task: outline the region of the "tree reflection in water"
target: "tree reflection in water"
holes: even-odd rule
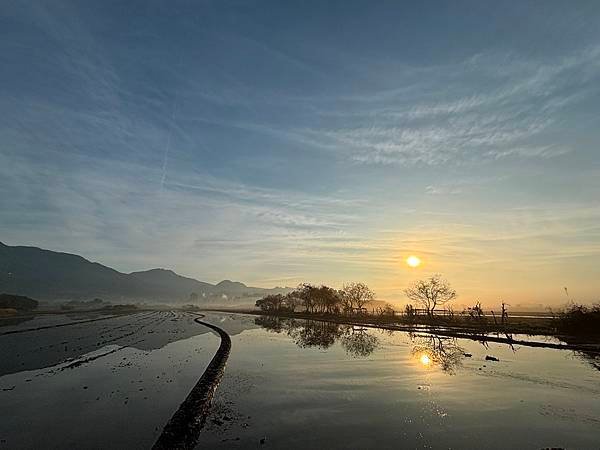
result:
[[[255,318],[255,324],[260,326],[265,329],[272,332],[279,333],[283,331],[287,331],[287,323],[294,319],[283,319],[278,317],[272,316],[259,316]]]
[[[329,348],[338,340],[348,355],[355,357],[367,357],[379,346],[379,340],[375,335],[368,333],[367,328],[329,322],[312,320],[282,318],[270,316],[260,316],[255,319],[255,323],[271,332],[280,333],[284,332],[290,336],[299,347],[304,348],[316,347],[324,350]]]
[[[412,355],[420,361],[424,366],[433,365],[438,366],[443,371],[449,374],[454,374],[457,369],[462,366],[462,360],[464,356],[464,350],[457,343],[456,338],[444,337],[436,336],[432,335],[422,336],[410,334],[411,339],[413,342]]]
[[[341,338],[341,344],[349,355],[356,357],[367,357],[379,346],[379,339],[375,336],[368,333],[366,328],[362,327],[356,327],[352,326]]]
[[[379,345],[379,339],[374,335],[369,333],[367,328],[321,321],[285,318],[270,316],[259,316],[255,318],[255,323],[271,332],[279,333],[286,332],[300,348],[316,347],[322,349],[330,348],[338,339],[348,355],[355,357],[368,357]],[[464,349],[459,346],[456,338],[431,335],[418,335],[411,333],[410,337],[413,342],[412,356],[425,366],[436,366],[446,373],[453,374],[461,367],[464,354]],[[587,362],[596,369],[600,371],[600,353],[593,351],[575,351],[574,354]],[[487,349],[487,342],[477,333],[477,340]]]

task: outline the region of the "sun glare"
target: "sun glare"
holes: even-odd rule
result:
[[[427,354],[423,354],[422,356],[421,354],[420,361],[421,363],[426,366],[430,364],[431,363],[431,359],[430,358]]]
[[[411,255],[406,260],[407,265],[414,268],[419,266],[421,264],[421,260],[417,256]]]

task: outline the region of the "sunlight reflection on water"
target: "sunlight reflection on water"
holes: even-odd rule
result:
[[[400,441],[404,447],[458,448],[539,448],[557,446],[594,449],[600,440],[600,374],[585,356],[568,351],[488,343],[418,333],[394,332],[323,322],[229,315],[229,321],[262,327],[245,331],[233,338],[233,351],[222,385],[217,394],[217,403],[231,415],[244,418],[224,426],[209,425],[199,446],[231,448],[253,446],[264,436],[273,447],[300,448],[397,448]],[[500,361],[486,361],[488,354]]]

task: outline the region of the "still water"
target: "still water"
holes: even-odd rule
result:
[[[260,446],[266,448],[529,448],[561,447],[576,449],[600,449],[600,360],[566,351],[489,343],[361,328],[321,322],[296,321],[234,315],[209,317],[226,329],[231,324],[243,322],[251,329],[233,337],[233,349],[216,402],[215,412],[197,448],[244,448]],[[486,356],[493,356],[500,361],[486,361]]]
[[[202,374],[219,345],[219,338],[193,321],[194,316],[181,313],[161,312],[147,312],[105,320],[0,336],[0,449],[109,449],[150,448],[171,416]],[[70,323],[77,320],[94,319],[94,315],[70,316],[49,319],[43,317],[19,324],[0,327],[0,332],[35,328],[39,325]]]
[[[600,449],[600,360],[595,356],[559,350],[523,347],[439,337],[422,333],[414,335],[326,323],[233,314],[208,313],[206,318],[232,335],[232,351],[209,418],[197,448],[543,448]],[[194,315],[177,312],[147,312],[98,321],[0,336],[0,448],[149,448],[203,372],[219,344],[219,338],[193,321]],[[0,326],[0,331],[34,328],[88,318],[70,316]],[[485,360],[491,355],[499,361]]]

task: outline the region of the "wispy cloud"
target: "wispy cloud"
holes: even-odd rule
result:
[[[453,82],[452,90],[466,94],[453,100],[440,100],[448,96],[444,77],[440,77],[438,84],[430,87],[428,96],[414,98],[415,91],[423,89],[417,85],[410,88],[375,93],[370,97],[351,97],[346,111],[331,110],[332,117],[340,116],[359,125],[342,128],[312,128],[304,130],[305,134],[324,147],[335,148],[356,162],[413,166],[496,160],[510,157],[531,158],[546,158],[570,152],[572,148],[565,144],[555,144],[547,135],[549,130],[555,130],[564,109],[573,103],[584,100],[586,93],[598,93],[598,87],[590,82],[598,77],[598,57],[600,47],[594,47],[568,55],[557,63],[523,61],[515,57],[501,57],[497,55],[482,55],[446,69],[462,74],[464,79]],[[429,83],[435,83],[439,68],[428,70]],[[495,87],[490,91],[485,85],[493,74]],[[498,72],[490,73],[499,63],[503,64]]]

